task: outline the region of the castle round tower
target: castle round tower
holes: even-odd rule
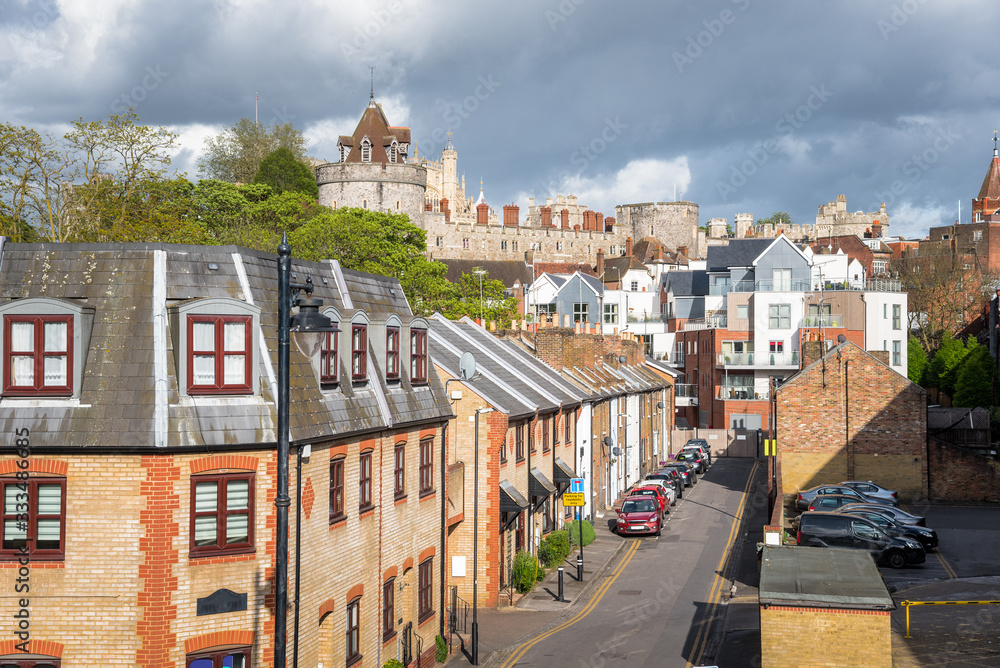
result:
[[[629,230],[634,238],[653,237],[673,248],[688,247],[691,251],[691,256],[703,256],[706,250],[703,246],[698,233],[699,221],[699,204],[687,201],[655,202],[620,205],[616,206],[616,219],[619,225]]]

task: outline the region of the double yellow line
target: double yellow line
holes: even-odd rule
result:
[[[606,581],[599,588],[591,600],[574,616],[564,623],[540,635],[536,638],[518,647],[510,657],[502,664],[501,668],[510,668],[520,660],[526,652],[538,643],[547,638],[575,624],[583,619],[593,610],[633,557],[640,544],[640,540],[634,540],[626,552],[624,557]]]
[[[941,552],[939,544],[935,551],[935,556],[945,571],[949,579],[957,579],[958,577],[956,572],[950,564],[945,558]],[[909,510],[906,505],[900,505],[900,509],[909,512]]]
[[[749,490],[755,478],[756,472],[760,464],[760,459],[754,464],[743,492],[743,496],[734,518],[725,549],[716,570],[716,576],[710,590],[709,601],[703,618],[699,625],[693,646],[691,658],[686,664],[687,668],[701,663],[701,658],[707,645],[709,634],[714,617],[721,598],[722,585],[725,580],[726,566],[731,554],[731,549],[745,509]]]

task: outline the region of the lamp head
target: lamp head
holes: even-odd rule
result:
[[[319,312],[323,304],[322,299],[310,297],[299,297],[296,301],[300,311],[290,319],[290,331],[296,346],[302,354],[311,359],[317,354],[327,334],[339,332],[330,319]]]

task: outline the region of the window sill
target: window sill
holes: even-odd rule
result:
[[[419,626],[432,619],[435,614],[434,610],[430,610],[425,612],[418,617],[418,626]]]
[[[422,502],[429,498],[433,498],[436,494],[436,490],[430,489],[432,490],[427,490],[420,493],[420,497],[419,498],[421,502]]]
[[[391,641],[396,638],[397,634],[396,630],[392,630],[392,631],[385,634],[382,639],[382,643],[385,644]]]
[[[352,657],[348,658],[346,662],[346,666],[351,666],[359,663],[363,658],[363,654],[359,654]]]
[[[404,494],[393,497],[395,498],[394,499],[394,505],[399,505],[406,502],[408,498],[408,495]]]
[[[363,519],[370,516],[374,514],[375,509],[374,505],[369,504],[369,505],[359,508],[359,519]]]
[[[18,565],[25,565],[19,561],[25,559],[32,564],[38,562],[65,563],[65,554],[55,555],[17,554],[4,554],[0,556],[0,564],[7,563]]]
[[[188,553],[191,559],[218,557],[224,557],[237,555],[254,554],[256,549],[252,546],[236,548],[199,551],[192,550]]]
[[[329,523],[331,529],[335,527],[345,525],[347,517],[346,514],[343,514],[330,518]]]

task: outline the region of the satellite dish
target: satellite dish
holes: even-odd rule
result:
[[[621,453],[620,448],[616,447],[612,447],[612,452],[615,457],[620,456]]]
[[[618,358],[619,363],[623,365],[627,363],[627,357],[621,354]]]
[[[838,344],[842,344],[846,342],[847,341],[846,337],[842,334],[837,335],[837,340]]]
[[[604,445],[610,448],[613,444],[613,439],[609,436],[605,436],[603,440]]]
[[[464,380],[471,380],[476,372],[476,362],[472,352],[466,352],[461,355],[459,368],[460,372],[460,377]]]

